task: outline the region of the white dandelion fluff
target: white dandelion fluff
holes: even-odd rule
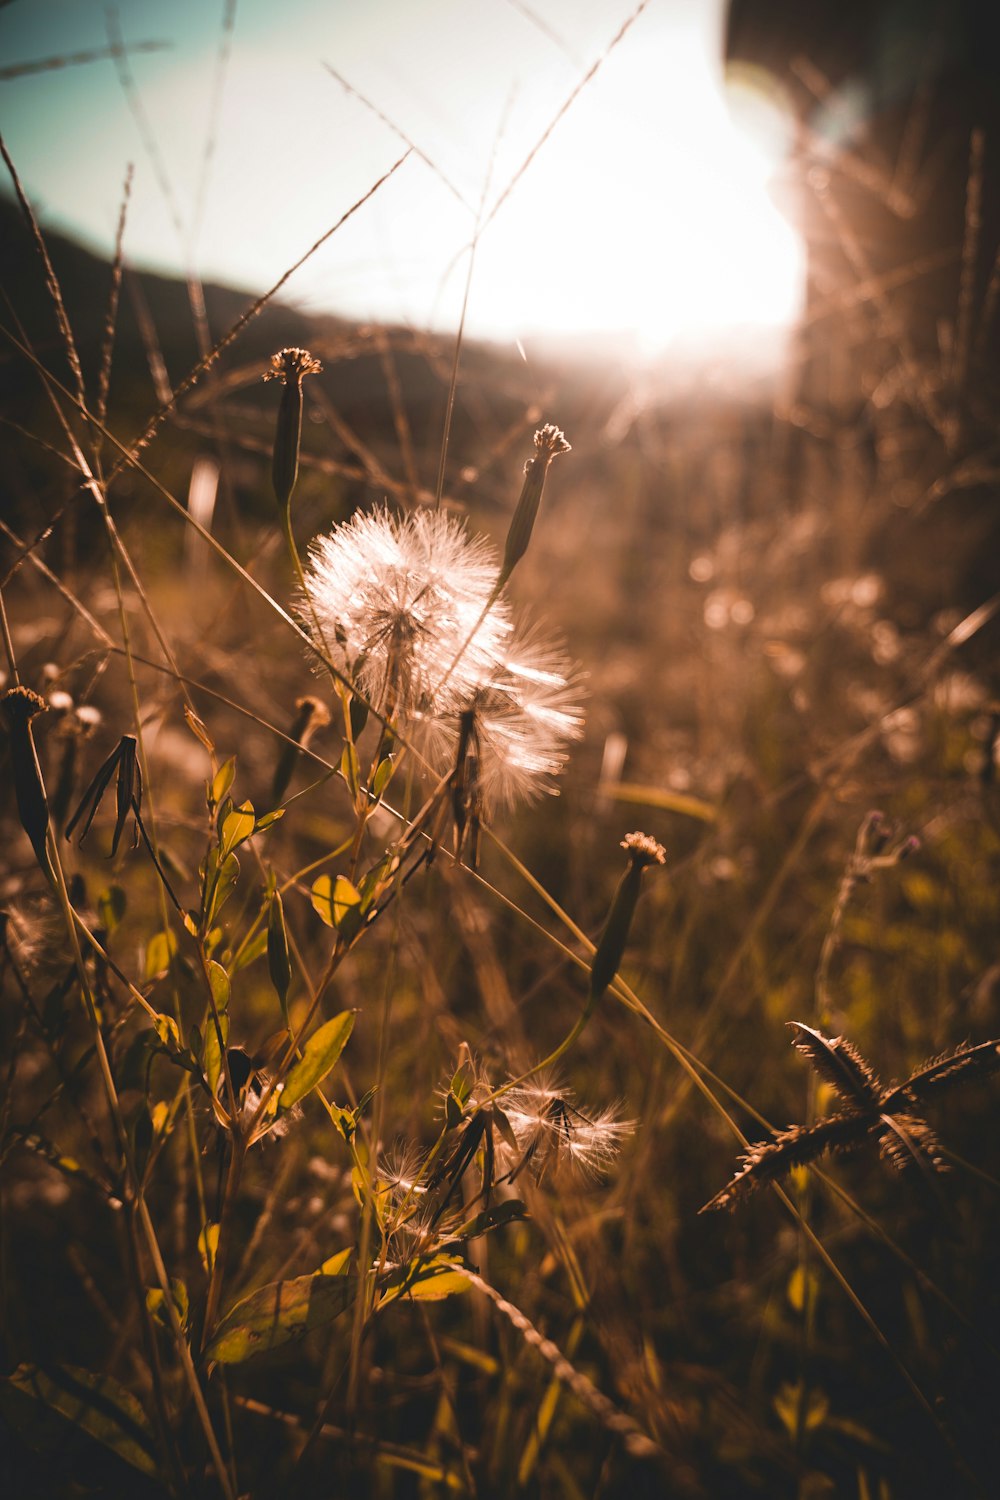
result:
[[[358,516],[311,544],[300,615],[338,669],[382,716],[405,727],[427,763],[447,779],[456,833],[456,853],[475,866],[480,825],[485,816],[554,790],[553,779],[565,765],[567,744],[582,734],[578,673],[560,644],[535,629],[515,629],[507,601],[497,593],[499,562],[490,542],[469,536],[463,525],[445,512],[420,510],[400,518],[383,509]]]
[[[486,540],[469,536],[462,523],[443,511],[419,510],[399,518],[384,509],[359,515],[311,544],[305,580],[307,598],[299,610],[307,626],[320,634],[321,643],[339,668],[378,711],[397,721],[445,708],[476,689],[501,659],[511,630],[510,614],[502,599],[490,603],[499,568],[499,558]]]
[[[635,1121],[621,1119],[618,1106],[608,1107],[595,1114],[586,1114],[576,1107],[572,1090],[559,1086],[558,1081],[539,1080],[512,1089],[500,1099],[500,1106],[511,1128],[517,1149],[506,1143],[497,1149],[498,1165],[514,1178],[526,1168],[537,1181],[550,1169],[585,1178],[597,1177],[606,1172],[619,1153],[623,1140],[635,1131]]]
[[[578,703],[581,692],[580,675],[559,642],[535,629],[514,630],[494,667],[475,681],[466,680],[463,693],[425,721],[429,756],[443,771],[465,757],[468,763],[456,769],[478,810],[493,813],[557,790],[554,781],[567,760],[567,745],[583,733],[583,715]]]

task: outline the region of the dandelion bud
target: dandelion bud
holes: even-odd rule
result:
[[[8,690],[0,700],[0,713],[9,732],[11,760],[16,800],[20,821],[31,843],[40,867],[49,879],[54,879],[46,845],[48,825],[48,810],[44,786],[31,730],[31,719],[47,709],[44,700],[31,690],[20,686]]]
[[[300,752],[307,748],[314,732],[330,723],[330,715],[322,701],[308,694],[296,700],[296,715],[288,731],[288,739],[284,745],[275,770],[272,785],[272,804],[277,805],[282,799],[289,786]]]
[[[629,862],[619,882],[591,967],[590,996],[592,1002],[600,997],[614,978],[624,952],[640,891],[642,872],[648,866],[665,864],[665,852],[662,846],[650,836],[634,831],[625,837],[621,845],[627,852]]]
[[[550,423],[537,430],[534,436],[536,456],[528,460],[525,467],[522,489],[506,540],[504,558],[497,586],[497,591],[504,586],[529,545],[539,506],[547,470],[553,458],[559,454],[570,451],[571,446],[560,429]]]
[[[279,409],[272,463],[272,481],[279,505],[287,512],[297,479],[301,430],[302,400],[302,380],[306,375],[319,373],[323,367],[309,352],[301,348],[289,347],[272,356],[270,368],[264,375],[265,380],[280,379],[284,386]]]

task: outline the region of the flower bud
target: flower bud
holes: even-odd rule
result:
[[[302,400],[302,380],[306,375],[319,373],[322,368],[321,363],[302,348],[289,347],[272,356],[270,369],[264,375],[265,380],[280,379],[284,386],[280,404],[272,459],[272,480],[277,500],[282,509],[287,511],[297,479],[301,430]]]
[[[19,686],[9,689],[0,700],[0,711],[9,733],[12,770],[19,819],[31,843],[40,867],[50,880],[54,878],[46,844],[48,825],[48,809],[45,791],[31,729],[31,720],[38,714],[45,711],[47,706],[41,697],[29,689]]]
[[[498,590],[504,586],[529,545],[541,498],[546,474],[552,459],[559,454],[570,451],[571,447],[564,435],[555,425],[550,423],[537,430],[534,436],[536,456],[528,460],[525,467],[522,489],[506,540],[504,558],[497,586]]]
[[[634,831],[624,839],[621,846],[627,851],[628,864],[620,880],[591,966],[590,997],[592,1002],[601,996],[615,977],[623,955],[641,888],[642,871],[648,866],[665,864],[664,848],[650,836]]]
[[[330,723],[330,716],[324,704],[315,696],[307,695],[296,700],[296,715],[288,731],[288,738],[284,744],[275,769],[271,792],[272,806],[280,803],[288,788],[301,751],[307,748],[314,732]]]

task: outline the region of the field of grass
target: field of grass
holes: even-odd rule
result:
[[[247,320],[248,297],[209,287],[199,327],[184,287],[103,264],[4,206],[2,611],[1,1151],[2,1472],[9,1495],[852,1497],[885,1500],[996,1493],[998,1364],[1000,719],[995,292],[968,246],[936,281],[859,247],[833,176],[826,248],[787,373],[771,382],[713,370],[663,386],[614,359],[542,360],[398,328],[306,320],[273,299]]]

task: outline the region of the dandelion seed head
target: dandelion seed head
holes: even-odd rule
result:
[[[411,1143],[398,1143],[380,1159],[378,1171],[379,1185],[388,1191],[395,1207],[404,1201],[426,1193],[426,1186],[419,1181],[422,1168],[421,1155]]]
[[[53,913],[48,903],[23,900],[7,903],[0,913],[0,929],[4,941],[18,962],[25,970],[34,971],[44,963],[53,959],[58,950],[56,925]]]
[[[312,545],[306,577],[307,600],[300,612],[306,624],[313,625],[313,614],[336,664],[375,708],[400,718],[447,708],[469,693],[493,667],[511,630],[509,613],[500,601],[486,610],[498,569],[497,557],[488,542],[470,537],[461,523],[446,513],[420,510],[399,519],[384,510],[358,515]]]
[[[515,1088],[501,1098],[500,1104],[518,1144],[516,1153],[507,1142],[498,1146],[498,1168],[514,1174],[526,1167],[538,1181],[550,1169],[562,1174],[586,1179],[602,1176],[617,1157],[624,1139],[635,1131],[635,1121],[622,1119],[619,1106],[613,1105],[594,1114],[583,1113],[575,1104],[573,1091],[559,1086],[558,1081],[543,1079]]]
[[[583,715],[578,703],[582,687],[575,666],[557,641],[534,630],[515,630],[500,660],[447,714],[434,716],[427,725],[431,758],[444,769],[454,762],[461,735],[462,715],[468,716],[468,753],[475,758],[474,777],[478,798],[488,812],[508,809],[520,802],[534,800],[543,792],[556,792],[553,782],[567,760],[566,746],[583,734]]]

